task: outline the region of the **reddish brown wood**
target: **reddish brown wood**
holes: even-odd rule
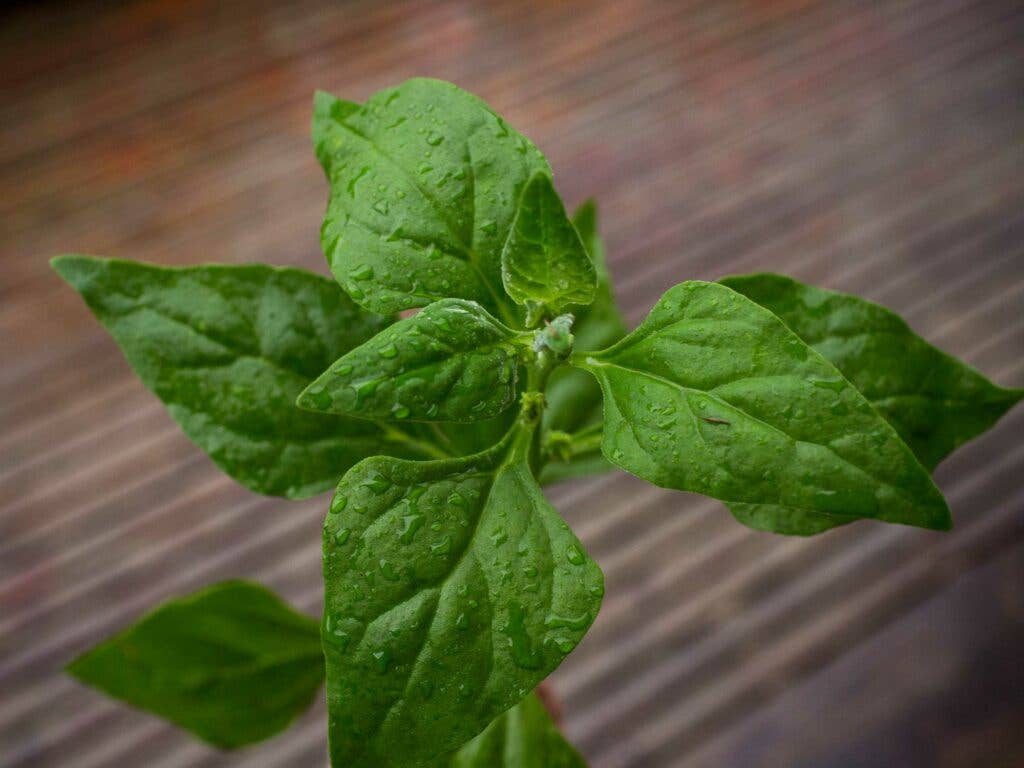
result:
[[[219,476],[133,378],[112,343],[46,265],[49,256],[72,250],[176,264],[259,260],[325,271],[317,236],[327,192],[307,137],[311,92],[320,87],[356,100],[411,75],[443,76],[483,96],[545,151],[569,205],[597,194],[611,265],[626,312],[635,323],[663,291],[680,280],[767,269],[866,295],[895,308],[927,337],[1007,385],[1024,386],[1024,56],[1024,8],[1007,0],[828,0],[405,1],[95,0],[23,4],[0,17],[0,628],[0,766],[305,766],[323,764],[322,708],[263,749],[221,756],[154,720],[106,701],[60,674],[65,661],[162,599],[232,575],[259,579],[313,613],[320,602],[318,536],[323,500],[294,504],[254,497]],[[1019,637],[1020,588],[1004,588],[1024,540],[1022,410],[939,468],[938,480],[953,504],[957,529],[948,536],[859,524],[805,543],[740,529],[716,503],[654,489],[622,475],[551,489],[551,496],[606,571],[608,591],[600,618],[588,638],[551,679],[568,734],[597,766],[845,766],[857,763],[846,722],[871,728],[910,767],[1020,764],[1024,708],[1011,687],[979,684],[1012,667],[1012,645],[989,642],[991,634]],[[942,668],[878,661],[912,651],[905,634],[927,633],[924,649],[959,631]],[[968,610],[953,586],[962,573],[1003,602],[982,612]],[[961,734],[941,702],[972,695],[978,715]],[[885,702],[845,683],[885,674]],[[917,726],[886,730],[874,714],[884,703],[888,722]],[[922,732],[930,718],[949,727]],[[821,739],[804,738],[821,721]]]

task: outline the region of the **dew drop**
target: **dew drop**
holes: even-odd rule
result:
[[[540,667],[542,662],[540,655],[534,647],[526,628],[524,609],[519,603],[510,603],[508,607],[509,616],[503,630],[509,639],[511,655],[514,663],[522,669],[536,669]]]
[[[576,630],[582,630],[588,627],[592,618],[590,612],[585,612],[580,615],[575,617],[569,617],[563,616],[553,613],[548,615],[544,620],[545,627],[552,628],[564,628]]]
[[[327,636],[331,643],[342,652],[346,650],[351,640],[351,636],[340,628],[336,628]]]
[[[372,396],[380,382],[378,379],[371,379],[356,383],[352,384],[357,396],[357,401],[363,399],[361,398]]]
[[[451,536],[445,535],[441,540],[432,544],[430,548],[433,555],[440,556],[446,555],[450,552],[452,544]]]
[[[809,379],[810,383],[814,386],[820,388],[835,392],[839,392],[843,390],[845,386],[845,382],[842,380],[829,380]]]
[[[416,513],[402,516],[402,526],[398,537],[403,544],[411,543],[416,532],[422,527],[425,517],[421,514]]]
[[[362,482],[361,485],[370,489],[375,493],[381,493],[391,487],[391,485],[387,479],[382,475],[378,473],[375,473]]]
[[[305,399],[318,409],[323,410],[329,409],[333,403],[333,398],[330,393],[323,389],[317,391],[307,393]]]
[[[361,281],[369,280],[373,277],[374,273],[373,267],[368,264],[362,264],[355,267],[350,271],[350,275],[353,279]]]

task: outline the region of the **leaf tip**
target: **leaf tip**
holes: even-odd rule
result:
[[[95,257],[79,254],[62,254],[50,259],[49,264],[56,273],[72,286],[77,288],[86,279],[96,273],[105,260]]]
[[[314,382],[309,385],[296,397],[295,404],[299,409],[315,412],[323,412],[325,409],[320,401],[311,390],[316,382]]]
[[[931,530],[941,532],[950,531],[953,527],[953,522],[952,513],[944,497],[940,495],[941,503],[934,506],[930,515],[925,519],[911,525]]]

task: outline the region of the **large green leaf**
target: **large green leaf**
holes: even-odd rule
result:
[[[348,767],[401,765],[434,759],[459,747],[530,692],[577,644],[596,615],[604,589],[601,573],[539,489],[526,463],[530,434],[516,428],[505,441],[487,452],[457,460],[420,462],[371,457],[350,470],[340,483],[324,527],[325,614],[322,630],[326,659],[330,741],[333,764]]]
[[[602,450],[613,463],[660,486],[702,493],[728,502],[766,504],[848,520],[867,518],[943,530],[951,525],[948,507],[928,474],[893,429],[831,364],[811,349],[769,311],[723,285],[687,281],[667,291],[638,329],[607,351],[573,357],[574,362],[591,371],[601,383],[606,403]]]
[[[522,334],[527,341],[517,344],[518,334],[500,323],[475,302],[458,299],[446,299],[431,304],[413,317],[397,322],[366,343],[344,355],[302,393],[297,402],[301,407],[376,419],[451,421],[472,421],[490,418],[507,409],[515,400],[521,358],[529,346],[530,336]]]
[[[569,219],[547,173],[538,172],[530,180],[522,192],[515,218],[502,254],[502,278],[505,289],[514,301],[527,307],[529,317],[538,319],[545,314],[558,315],[572,305],[588,305],[593,301],[596,284],[595,268],[574,225]]]
[[[166,718],[218,747],[232,748],[263,740],[279,732],[310,706],[325,676],[318,622],[293,610],[266,589],[251,583],[230,580],[162,605],[134,625],[85,653],[67,668],[78,679],[132,705]]]
[[[313,136],[316,153],[330,180],[331,195],[322,231],[322,246],[335,277],[358,303],[373,311],[387,313],[428,304],[440,298],[455,297],[478,301],[513,325],[515,316],[501,283],[501,252],[513,220],[521,190],[535,171],[551,172],[541,153],[479,99],[449,83],[426,79],[415,79],[377,93],[362,107],[318,92],[314,103]]]
[[[127,359],[144,384],[160,398],[186,434],[214,460],[221,469],[253,491],[299,499],[331,488],[348,467],[368,456],[382,453],[410,457],[425,457],[437,453],[412,434],[366,420],[305,412],[294,405],[295,398],[328,365],[387,326],[391,320],[364,312],[327,279],[300,270],[259,265],[168,268],[143,263],[71,255],[54,258],[53,268],[75,288],[121,347]]]
[[[604,245],[597,231],[597,209],[593,200],[588,200],[574,213],[573,222],[595,266],[597,285],[593,302],[587,306],[573,308],[575,319],[573,330],[576,350],[587,351],[605,349],[627,334],[626,324],[614,296],[610,274],[606,266]],[[550,377],[545,393],[548,405],[544,415],[545,429],[574,433],[599,424],[602,418],[602,397],[600,387],[591,375],[572,367],[564,366],[555,370]],[[544,483],[593,474],[606,470],[611,467],[599,452],[584,453],[565,461],[554,461],[545,466],[541,477]]]
[[[536,693],[532,693],[515,706],[495,719],[486,729],[454,754],[436,761],[431,768],[585,768],[585,761],[560,733]]]
[[[993,426],[1011,407],[1024,398],[1024,390],[1000,388],[971,367],[924,341],[893,311],[858,297],[809,286],[780,275],[757,274],[725,278],[721,282],[775,313],[798,336],[836,366],[896,430],[926,468],[932,469],[955,449]]]
[[[719,281],[777,314],[797,335],[837,367],[896,430],[926,468],[932,469],[957,447],[989,428],[1024,395],[1024,391],[999,388],[972,368],[932,346],[915,334],[899,316],[883,307],[855,296],[819,289],[777,274],[757,274],[725,278]],[[795,535],[812,535],[842,524],[844,520],[766,505],[730,505],[730,509],[741,522],[753,528]]]

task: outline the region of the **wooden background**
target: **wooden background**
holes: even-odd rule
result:
[[[47,269],[47,257],[71,250],[175,264],[259,261],[325,270],[317,239],[327,191],[307,138],[311,93],[317,86],[354,100],[415,74],[448,78],[484,97],[546,152],[568,204],[596,193],[618,292],[634,324],[665,289],[679,281],[766,268],[867,296],[899,310],[921,334],[1007,385],[1024,386],[1024,4],[1000,0],[907,0],[899,2],[569,0],[190,2],[23,3],[0,21],[0,765],[34,767],[322,766],[325,721],[319,707],[281,739],[234,755],[219,755],[160,722],[86,691],[61,674],[61,665],[159,600],[229,576],[257,578],[314,614],[321,600],[318,542],[324,499],[295,504],[253,496],[224,478],[181,436],[74,294]],[[937,478],[955,510],[956,530],[949,536],[862,523],[804,542],[744,530],[714,501],[652,488],[621,474],[555,488],[550,495],[608,574],[605,606],[590,636],[554,676],[570,736],[597,766],[1005,767],[1024,765],[1024,408],[1017,408],[990,434],[942,465]]]

